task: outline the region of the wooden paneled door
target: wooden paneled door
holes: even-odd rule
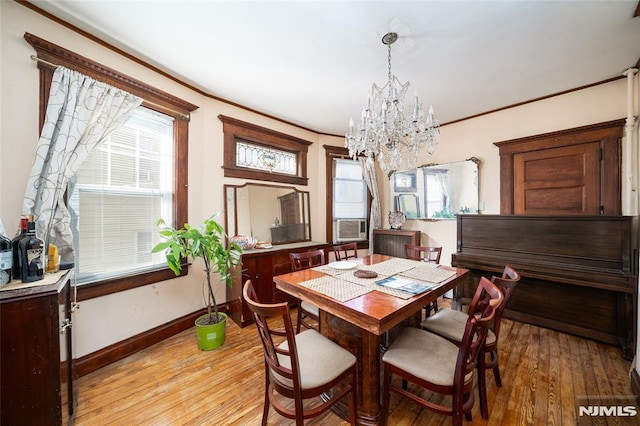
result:
[[[500,160],[500,214],[505,215],[602,215],[615,216],[621,214],[621,142],[623,131],[624,119],[506,141],[493,143],[499,148]]]
[[[571,215],[575,214],[598,215],[600,211],[600,147],[598,141],[584,144],[514,154],[514,214],[525,215]]]

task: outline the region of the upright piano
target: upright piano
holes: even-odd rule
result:
[[[457,289],[456,298],[472,297],[481,276],[499,275],[507,263],[521,273],[521,278],[504,313],[504,317],[620,346],[625,359],[632,359],[635,351],[637,316],[638,257],[638,216],[545,216],[459,215],[457,219],[457,250],[452,256],[452,266],[468,268],[472,272],[466,282]]]

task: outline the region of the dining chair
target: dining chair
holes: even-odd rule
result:
[[[295,253],[291,252],[289,253],[289,257],[292,271],[297,271],[325,264],[325,258],[324,251],[320,249],[311,251]],[[315,305],[306,301],[301,301],[298,305],[296,332],[299,333],[302,325],[307,328],[317,329],[307,319],[314,320],[318,325],[317,330],[320,331],[320,319],[319,308]]]
[[[382,357],[383,366],[382,417],[385,424],[388,416],[391,391],[396,393],[427,409],[440,414],[452,416],[453,425],[462,425],[463,414],[469,421],[475,400],[473,390],[474,377],[477,363],[482,363],[483,358],[478,356],[484,345],[488,330],[489,323],[494,316],[495,310],[502,302],[504,298],[499,288],[486,278],[482,276],[472,303],[474,310],[482,302],[486,302],[480,315],[468,314],[462,341],[457,345],[437,334],[421,329],[412,327],[404,328]],[[395,375],[403,381],[410,382],[433,393],[452,397],[440,399],[432,399],[421,391],[395,385],[391,377]]]
[[[501,277],[492,277],[491,281],[501,290],[504,296],[504,301],[496,310],[493,320],[489,325],[489,331],[485,344],[479,356],[483,359],[483,370],[479,371],[478,386],[482,418],[488,419],[488,408],[486,392],[486,370],[491,369],[497,386],[502,387],[502,382],[499,367],[498,342],[501,320],[504,311],[520,278],[520,274],[507,264],[504,269]],[[422,321],[421,328],[437,334],[451,341],[458,344],[462,341],[468,314],[457,309],[443,309]],[[474,310],[482,309],[482,303]],[[473,307],[469,306],[469,314]],[[489,360],[485,359],[489,354]]]
[[[331,248],[334,254],[336,261],[346,260],[350,258],[358,258],[357,247],[357,243],[353,243],[349,243],[340,245],[336,245]]]
[[[305,420],[321,415],[339,401],[348,396],[349,422],[355,426],[356,416],[357,384],[357,363],[354,355],[313,329],[296,334],[289,313],[288,303],[264,304],[259,303],[251,281],[247,280],[243,289],[243,295],[254,319],[263,348],[265,367],[265,392],[262,425],[266,425],[271,405],[282,416],[295,420],[296,425],[303,425]],[[311,405],[304,402],[312,397],[318,404]],[[288,400],[283,401],[282,397],[293,401],[293,408]]]
[[[405,244],[404,248],[405,250],[405,258],[413,260],[423,261],[425,262],[439,264],[443,247],[431,246],[422,246],[409,244]],[[426,317],[438,311],[438,304],[437,300],[435,300],[424,307]]]

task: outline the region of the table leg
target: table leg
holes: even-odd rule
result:
[[[375,426],[381,423],[381,413],[380,392],[381,388],[380,375],[380,337],[321,310],[322,334],[351,352],[357,357],[358,363],[358,424]],[[346,404],[339,409],[346,410]]]

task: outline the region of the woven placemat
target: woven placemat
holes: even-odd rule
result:
[[[351,273],[354,271],[352,270],[348,270],[332,268],[330,266],[326,265],[322,265],[315,267],[311,268],[312,270],[320,272],[329,275],[334,276],[338,276],[347,273]]]
[[[344,280],[355,284],[369,288],[370,287],[371,291],[376,289],[375,281],[383,279],[384,277],[379,275],[375,278],[362,278],[355,276],[353,272],[350,274],[344,274],[339,276],[339,280]],[[371,285],[375,285],[373,287]]]
[[[341,302],[345,302],[371,292],[373,289],[347,281],[341,278],[338,278],[331,276],[322,277],[302,282],[301,285],[312,290],[330,297]]]
[[[381,276],[392,276],[416,267],[420,266],[421,262],[411,260],[407,259],[397,258],[394,258],[378,263],[371,265],[363,265],[359,267],[359,269],[373,271],[377,273]]]
[[[455,275],[456,275],[456,271],[451,270],[442,268],[435,268],[431,266],[423,265],[425,266],[419,266],[409,270],[401,272],[399,275],[412,279],[425,282],[432,283],[439,283]]]

